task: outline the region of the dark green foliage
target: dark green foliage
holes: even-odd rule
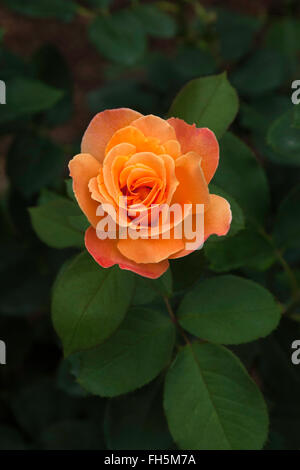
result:
[[[41,137],[34,133],[27,132],[17,135],[10,148],[8,155],[9,158],[7,168],[8,175],[16,190],[20,191],[25,197],[29,197],[35,194],[47,185],[56,187],[63,174],[64,164],[64,152],[56,143],[47,138]]]
[[[141,24],[130,10],[122,10],[111,17],[104,17],[100,16],[95,19],[91,25],[89,31],[89,36],[91,41],[99,51],[102,54],[108,59],[124,65],[132,65],[140,59],[145,51],[146,45],[146,37]]]
[[[223,347],[210,344],[195,344],[188,345],[179,352],[167,374],[164,397],[164,406],[170,429],[173,436],[180,448],[205,450],[218,449],[244,449],[260,449],[266,440],[268,425],[267,411],[262,396],[236,357]],[[204,427],[206,432],[202,433]]]
[[[190,82],[182,89],[173,102],[169,112],[170,116],[178,117],[183,119],[190,124],[194,123],[199,127],[207,127],[214,131],[217,137],[221,137],[231,123],[234,119],[238,109],[238,98],[235,91],[227,80],[226,74],[211,76],[194,80]]]
[[[76,3],[71,0],[5,0],[5,2],[9,8],[23,15],[36,18],[56,18],[64,21],[68,21],[72,20],[75,14],[76,10]]]
[[[57,0],[5,0],[0,8],[0,79],[6,83],[6,105],[0,105],[0,338],[7,346],[7,365],[0,364],[0,449],[82,450],[87,449],[123,450],[222,449],[299,449],[300,391],[300,365],[292,364],[293,342],[300,339],[300,189],[300,106],[292,103],[292,82],[300,79],[300,11],[297,2],[266,2],[258,12],[244,1],[237,12],[226,5],[206,7],[200,2],[167,1]],[[78,207],[67,168],[68,161],[80,150],[80,141],[91,117],[99,111],[127,106],[145,114],[180,117],[190,124],[213,129],[220,143],[220,162],[208,190],[229,200],[232,213],[231,229],[225,237],[211,236],[201,250],[171,262],[167,273],[153,281],[117,267],[102,269],[84,249],[84,233],[90,223]]]

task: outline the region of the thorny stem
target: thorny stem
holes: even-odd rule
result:
[[[288,316],[292,316],[291,315],[296,307],[297,307],[300,302],[300,293],[299,291],[296,297],[288,304],[286,308],[282,313],[282,315]]]
[[[278,262],[279,262],[286,273],[290,283],[293,299],[298,301],[299,299],[300,292],[298,282],[292,270],[282,254],[282,253],[276,246],[272,238],[269,234],[266,233],[264,229],[259,230],[266,240],[270,243],[273,248]]]
[[[184,339],[187,344],[189,345],[191,344],[190,341],[185,332],[181,327],[179,324],[177,319],[174,313],[168,298],[165,296],[163,296],[164,301],[167,309],[172,321],[178,329],[180,333]]]
[[[286,273],[289,279],[294,300],[298,299],[300,294],[297,280],[292,270],[289,265],[284,258],[282,254],[279,250],[275,249],[275,253],[277,257],[278,261],[279,261]]]

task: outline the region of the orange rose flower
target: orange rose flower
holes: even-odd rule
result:
[[[91,224],[85,234],[85,244],[88,251],[102,267],[110,267],[117,264],[123,269],[127,269],[149,278],[158,278],[169,268],[168,260],[188,255],[192,250],[186,249],[186,240],[184,236],[180,239],[174,235],[175,226],[183,220],[173,220],[169,238],[163,238],[165,227],[160,218],[157,218],[156,237],[125,238],[121,235],[121,229],[138,230],[133,223],[133,214],[138,214],[142,220],[142,228],[148,231],[149,220],[153,220],[153,208],[158,208],[163,205],[170,206],[175,203],[180,205],[189,204],[192,208],[188,216],[194,218],[197,214],[197,206],[202,203],[204,210],[204,241],[212,234],[224,235],[229,231],[231,220],[230,204],[222,197],[209,193],[208,185],[216,170],[219,158],[219,147],[214,133],[206,128],[197,128],[177,118],[165,120],[152,115],[144,116],[130,109],[122,108],[104,111],[96,115],[88,127],[83,137],[81,148],[82,153],[74,157],[69,164],[70,174],[73,179],[73,189],[79,205]],[[110,217],[117,225],[117,234],[115,238],[98,236],[97,225],[104,217],[103,213],[99,215],[99,206],[104,209],[106,217]],[[125,197],[127,202],[123,203]]]

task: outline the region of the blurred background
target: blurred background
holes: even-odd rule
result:
[[[271,209],[267,225],[271,224],[280,202],[299,181],[300,140],[290,122],[292,81],[300,78],[300,3],[296,0],[161,1],[91,0],[1,0],[0,5],[0,79],[6,83],[7,105],[0,105],[0,337],[7,345],[7,365],[0,365],[0,449],[174,449],[161,408],[161,385],[159,379],[131,395],[110,400],[87,396],[75,383],[76,361],[63,362],[59,341],[52,327],[50,312],[51,287],[61,264],[81,247],[82,240],[74,242],[74,248],[50,247],[38,239],[32,227],[29,208],[40,206],[56,193],[65,198],[70,192],[65,183],[68,160],[79,151],[82,134],[94,114],[108,108],[129,107],[146,114],[166,115],[175,95],[185,83],[193,78],[226,71],[240,98],[240,112],[231,129],[251,147],[267,174],[271,193]],[[235,349],[265,395],[271,414],[271,429],[267,449],[300,449],[300,368],[292,365],[290,359],[290,345],[300,332],[296,309],[295,318],[284,320],[278,330],[265,340]],[[288,298],[287,277],[281,269],[270,270],[272,260],[265,246],[251,236],[247,243],[252,248],[238,260],[229,260],[227,270],[242,273],[269,287],[284,304]],[[193,282],[194,270],[184,271],[184,260],[172,264],[175,290],[180,291]],[[198,253],[191,261],[197,270],[219,271],[217,259]],[[293,242],[293,249],[287,252],[295,277],[300,280],[300,246]],[[54,229],[56,221],[52,213]]]

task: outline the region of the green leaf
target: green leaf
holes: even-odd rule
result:
[[[299,186],[294,187],[281,204],[279,208],[275,223],[274,234],[275,239],[277,243],[280,247],[284,249],[291,248],[295,248],[299,247],[300,231],[300,220],[299,216],[300,198],[300,184]]]
[[[251,379],[238,359],[230,352],[223,347],[210,344],[198,344],[194,343],[181,350],[167,374],[165,386],[164,405],[170,431],[175,441],[181,449],[190,450],[253,450],[262,448],[267,436],[268,424],[267,410],[261,394],[257,387]]]
[[[214,73],[216,68],[215,58],[207,51],[199,48],[188,46],[183,47],[179,48],[178,52],[174,59],[173,64],[175,74],[178,74],[178,79],[184,84],[188,81],[197,77]],[[170,75],[170,68],[167,63],[167,70]],[[162,61],[166,62],[165,56]]]
[[[227,237],[235,235],[236,233],[245,228],[245,224],[244,215],[242,210],[237,203],[233,197],[229,195],[225,191],[218,187],[210,183],[209,189],[210,193],[218,195],[224,198],[229,202],[232,214],[232,220],[229,232],[228,231]],[[215,237],[219,239],[220,241],[220,237]],[[221,238],[224,239],[224,237]]]
[[[289,54],[295,54],[300,51],[300,20],[286,17],[287,18],[278,19],[272,23],[269,29],[266,36],[266,41],[267,45],[271,47],[275,47],[282,52]]]
[[[170,297],[172,294],[173,288],[172,273],[170,269],[168,269],[164,274],[157,279],[153,280],[153,285],[154,289],[156,289],[159,294],[163,296]]]
[[[173,102],[168,115],[183,119],[190,124],[195,123],[197,127],[207,127],[215,132],[218,138],[224,133],[236,116],[238,109],[238,98],[236,92],[227,79],[226,73],[221,73],[223,74],[210,76],[193,80],[183,87]]]
[[[267,32],[265,37],[265,41],[268,47],[275,49],[285,55],[288,59],[290,67],[292,74],[297,69],[298,63],[298,59],[297,55],[300,49],[300,20],[289,17],[285,18],[282,18],[275,21],[271,24]]]
[[[150,35],[155,37],[164,38],[170,38],[175,36],[177,28],[177,25],[173,17],[166,13],[160,10],[156,5],[146,4],[138,4],[133,8],[133,12],[141,23],[146,32]]]
[[[84,214],[79,214],[81,215],[68,216],[67,219],[69,224],[75,229],[81,232],[85,232],[90,225],[89,221],[88,220]]]
[[[270,267],[275,260],[274,250],[270,243],[258,232],[250,229],[243,230],[231,237],[222,237],[212,236],[206,242],[204,246],[204,251],[206,256],[210,262],[210,269],[217,272],[223,272],[241,268],[245,266],[264,271]]]
[[[147,309],[136,308],[131,310],[120,327],[113,336],[95,349],[83,353],[81,357],[81,366],[78,381],[89,392],[102,396],[111,397],[130,392],[153,380],[170,361],[175,341],[175,327],[169,318],[160,313]]]
[[[276,153],[278,156],[278,162],[284,165],[300,166],[300,129],[294,126],[294,116],[293,111],[289,111],[280,117],[272,123],[268,131],[267,138],[268,143]]]
[[[52,315],[54,326],[63,344],[65,357],[75,352],[94,347],[100,344],[113,333],[123,320],[132,297],[134,286],[134,277],[130,273],[121,270],[117,267],[106,269],[100,267],[87,252],[83,252],[70,262],[62,271],[55,284],[52,301]]]
[[[145,51],[146,47],[146,39],[144,31],[140,23],[135,16],[130,10],[123,9],[110,16],[99,16],[93,21],[89,29],[89,37],[91,41],[102,55],[106,58],[125,65],[131,65],[137,62],[141,58]]]
[[[225,134],[220,143],[221,148],[220,153],[221,157],[217,173],[214,177],[214,183],[216,184],[233,196],[237,202],[248,216],[252,219],[263,223],[269,207],[269,192],[268,183],[264,172],[251,150],[246,146],[242,140],[230,133]]]
[[[75,197],[73,189],[73,180],[70,178],[69,178],[65,180],[66,193],[69,198],[73,201],[77,203],[76,197]]]
[[[160,301],[160,296],[158,292],[154,287],[150,279],[147,279],[137,275],[136,278],[136,286],[132,302],[132,306],[137,306],[144,305]]]
[[[169,268],[164,274],[157,279],[153,280],[147,279],[137,275],[136,278],[136,287],[134,296],[133,301],[133,305],[144,305],[152,302],[159,301],[163,296],[170,297],[172,293],[172,274]]]
[[[25,116],[37,113],[48,109],[55,105],[63,96],[63,91],[47,85],[39,81],[23,77],[24,78],[15,78],[7,82],[7,94],[6,105],[0,107],[0,124],[5,123],[19,118]]]
[[[66,236],[65,242],[68,243],[70,240],[70,245],[66,246],[72,246],[72,240],[74,237],[74,228],[77,234],[75,241],[81,240],[79,246],[82,246],[83,242],[83,237],[77,237],[79,236],[78,232],[85,232],[90,225],[90,224],[87,218],[82,212],[79,207],[72,188],[72,179],[69,180],[65,180],[67,195],[70,196],[71,200],[60,196],[57,193],[49,191],[45,189],[41,191],[38,202],[38,206],[51,202],[56,202],[58,210],[57,218],[52,210],[51,211],[57,226],[56,228],[60,233],[59,239],[62,235],[61,231],[67,229],[69,236]],[[56,235],[56,229],[51,239],[57,249],[61,246],[57,246]],[[69,231],[71,228],[73,235]],[[50,208],[55,207],[52,204]],[[75,246],[79,244],[76,242]]]
[[[52,202],[62,197],[57,193],[51,190],[46,189],[48,188],[43,188],[40,193],[38,199],[38,206]]]
[[[145,64],[147,79],[147,83],[151,84],[151,89],[155,90],[156,93],[163,93],[165,98],[163,102],[167,101],[166,105],[170,106],[169,97],[171,93],[174,97],[174,91],[172,94],[172,90],[177,90],[180,84],[180,87],[182,83],[180,80],[178,86],[178,74],[175,69],[175,65],[177,62],[177,55],[174,60],[174,58],[167,57],[160,52],[154,51],[156,52],[150,51],[152,52],[148,52],[145,58]],[[199,72],[195,75],[199,77]],[[183,83],[187,82],[185,78],[183,82]],[[189,73],[185,69],[186,74]],[[187,78],[194,78],[194,76]],[[161,109],[162,104],[160,104]]]
[[[16,136],[8,152],[8,159],[7,172],[13,186],[26,197],[30,197],[46,186],[55,186],[62,176],[65,163],[65,157],[63,149],[47,138],[41,137],[32,133],[21,133]]]
[[[56,199],[36,207],[31,207],[29,210],[33,227],[36,233],[41,240],[48,245],[55,248],[78,247],[82,247],[84,244],[84,238],[82,233],[74,224],[72,217],[78,217],[78,207],[73,202],[61,197],[57,197]]]
[[[255,33],[257,32],[260,26],[261,22],[255,17],[243,15],[231,10],[219,9],[217,12],[217,19],[216,28],[220,39],[221,51],[222,57],[226,60],[236,60],[240,58],[249,51],[254,38]]]
[[[282,270],[275,273],[274,272],[274,276],[272,284],[272,290],[276,296],[283,305],[282,306],[283,308],[288,306],[290,302],[291,287],[291,283],[290,272],[288,275],[286,271]],[[300,269],[293,266],[291,269],[292,274],[297,284],[300,286]],[[299,307],[295,306],[296,311],[300,312]],[[292,313],[288,314],[288,318],[292,318]]]
[[[173,260],[170,260],[171,268],[173,276],[174,282],[174,292],[180,292],[185,290],[195,283],[196,280],[202,277],[207,267],[207,261],[204,255],[204,250],[195,250],[195,251],[188,256],[189,257],[184,257]]]
[[[16,77],[21,77],[23,76],[29,78],[32,74],[32,67],[20,57],[12,53],[10,50],[4,49],[4,47],[0,47],[0,61],[1,79],[5,81],[7,85],[8,81]]]
[[[278,324],[280,317],[280,311],[272,295],[260,285],[252,281],[231,275],[224,275],[203,280],[185,296],[179,307],[178,316],[180,325],[192,334],[206,340],[217,343],[234,344],[249,342],[269,334]]]
[[[75,355],[70,356],[66,359],[62,360],[57,370],[57,376],[56,380],[57,388],[63,391],[67,394],[74,397],[83,397],[87,395],[86,391],[82,389],[79,384],[75,380],[74,369],[77,373],[79,366],[79,361],[78,354],[73,354]]]
[[[68,21],[72,20],[75,15],[77,7],[75,2],[68,0],[4,0],[6,5],[11,9],[23,15],[36,18],[55,18],[59,19],[63,21]]]
[[[282,160],[282,156],[273,150],[272,147],[267,144],[265,135],[253,134],[253,146],[256,150],[259,155],[277,165],[277,169],[275,166],[270,168],[269,181],[276,185],[284,176],[285,169],[283,167],[282,172],[278,172],[278,164],[281,165],[283,164]],[[278,177],[278,179],[275,183],[274,175]],[[287,168],[288,167],[292,167],[292,165],[283,165]]]
[[[271,94],[271,95],[264,96],[251,100],[250,104],[242,103],[241,106],[241,122],[244,127],[254,132],[264,136],[270,125],[276,118],[281,116],[286,111],[291,110],[291,101],[288,96]]]
[[[276,89],[283,83],[286,77],[286,62],[281,54],[273,50],[265,49],[258,49],[248,60],[245,64],[239,67],[232,75],[232,83],[241,93],[247,96],[262,94]]]

